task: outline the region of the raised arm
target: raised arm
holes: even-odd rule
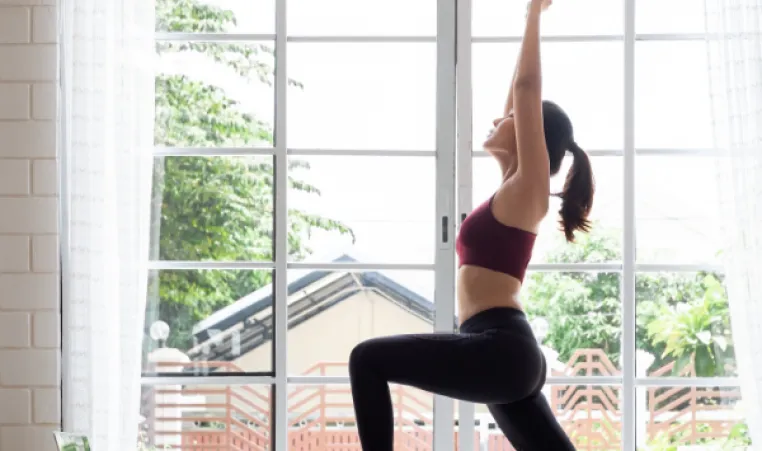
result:
[[[513,89],[516,79],[518,68],[518,62],[520,59],[520,54],[516,62],[511,82],[509,86],[508,93],[504,108],[504,112],[503,116],[505,117],[509,116],[512,112],[513,108]],[[527,12],[525,16],[525,20],[528,20],[529,11],[531,8],[531,1],[527,5]]]
[[[512,113],[513,107],[513,89],[515,82],[518,69],[518,58],[515,67],[512,79],[509,88],[506,102],[505,103],[503,117],[508,117]]]
[[[524,182],[542,190],[544,195],[549,193],[549,157],[545,142],[542,109],[542,83],[540,49],[540,15],[550,4],[550,0],[530,0],[525,30],[513,86],[512,108],[515,123],[518,163],[518,175]]]

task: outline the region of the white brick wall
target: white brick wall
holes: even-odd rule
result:
[[[59,427],[61,414],[60,401],[60,334],[57,220],[57,176],[55,139],[56,93],[56,13],[54,0],[0,0],[0,451],[51,451],[55,449],[51,432]]]

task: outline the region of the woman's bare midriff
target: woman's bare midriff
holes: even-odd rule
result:
[[[495,307],[509,307],[523,310],[519,298],[520,289],[522,284],[519,280],[512,276],[476,266],[464,265],[458,271],[457,289],[458,299],[458,314],[460,323],[480,312]]]

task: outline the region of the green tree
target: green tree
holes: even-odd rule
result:
[[[697,371],[702,375],[721,375],[733,369],[728,366],[733,352],[729,342],[729,317],[727,297],[723,288],[721,276],[711,273],[640,273],[636,280],[637,322],[636,337],[637,349],[647,351],[655,357],[652,370],[676,360],[675,372],[680,371],[691,358],[695,357]],[[617,274],[598,272],[562,272],[558,273],[535,273],[528,278],[526,308],[532,317],[543,317],[548,321],[549,329],[544,343],[559,352],[559,359],[565,363],[577,349],[602,349],[613,363],[619,363],[621,344],[621,280]],[[600,227],[595,227],[591,234],[581,235],[577,243],[570,245],[559,241],[547,258],[550,263],[602,263],[618,259],[619,240],[617,236]]]
[[[543,317],[548,321],[549,329],[544,342],[559,353],[559,359],[565,363],[577,349],[596,348],[602,349],[614,363],[618,360],[620,348],[621,322],[620,277],[615,273],[555,272],[537,272],[528,277],[526,306],[529,316]],[[615,236],[607,234],[597,226],[591,234],[581,234],[574,245],[565,244],[559,239],[553,250],[547,257],[548,263],[571,263],[576,262],[601,263],[617,259],[618,242]]]
[[[155,159],[154,171],[152,258],[163,260],[269,261],[273,259],[274,162],[272,157],[214,157],[174,156]],[[272,145],[274,137],[269,123],[246,111],[219,86],[192,75],[160,72],[155,78],[156,104],[155,144],[166,147],[230,147]],[[192,326],[207,316],[270,282],[271,274],[265,271],[190,270],[186,271],[162,271],[150,281],[157,305],[149,306],[146,327],[158,318],[167,322],[172,331],[167,345],[184,349],[192,347]],[[273,83],[273,48],[263,44],[165,41],[156,44],[157,54],[163,59],[181,54],[216,63],[246,83],[269,86]],[[228,32],[236,26],[234,12],[193,0],[158,0],[156,6],[157,30],[183,33]],[[291,209],[289,213],[288,244],[291,259],[302,259],[311,252],[305,239],[314,228],[352,234],[350,229],[337,221]],[[305,161],[289,160],[288,189],[320,195],[318,188],[293,177],[294,169],[310,169]],[[288,80],[292,86],[302,87],[297,81]]]
[[[643,326],[653,346],[661,351],[661,357],[676,360],[675,370],[679,371],[693,360],[696,375],[702,377],[722,376],[734,370],[727,296],[721,280],[716,274],[706,274],[689,288],[691,297],[678,302],[671,299],[667,303],[659,304],[647,300],[644,308],[646,312]]]

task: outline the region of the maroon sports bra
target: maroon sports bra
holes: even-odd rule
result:
[[[537,234],[500,223],[495,217],[492,211],[493,195],[489,199],[473,210],[463,222],[456,240],[456,249],[459,259],[459,266],[470,265],[481,267],[513,276],[522,282],[530,260]]]

